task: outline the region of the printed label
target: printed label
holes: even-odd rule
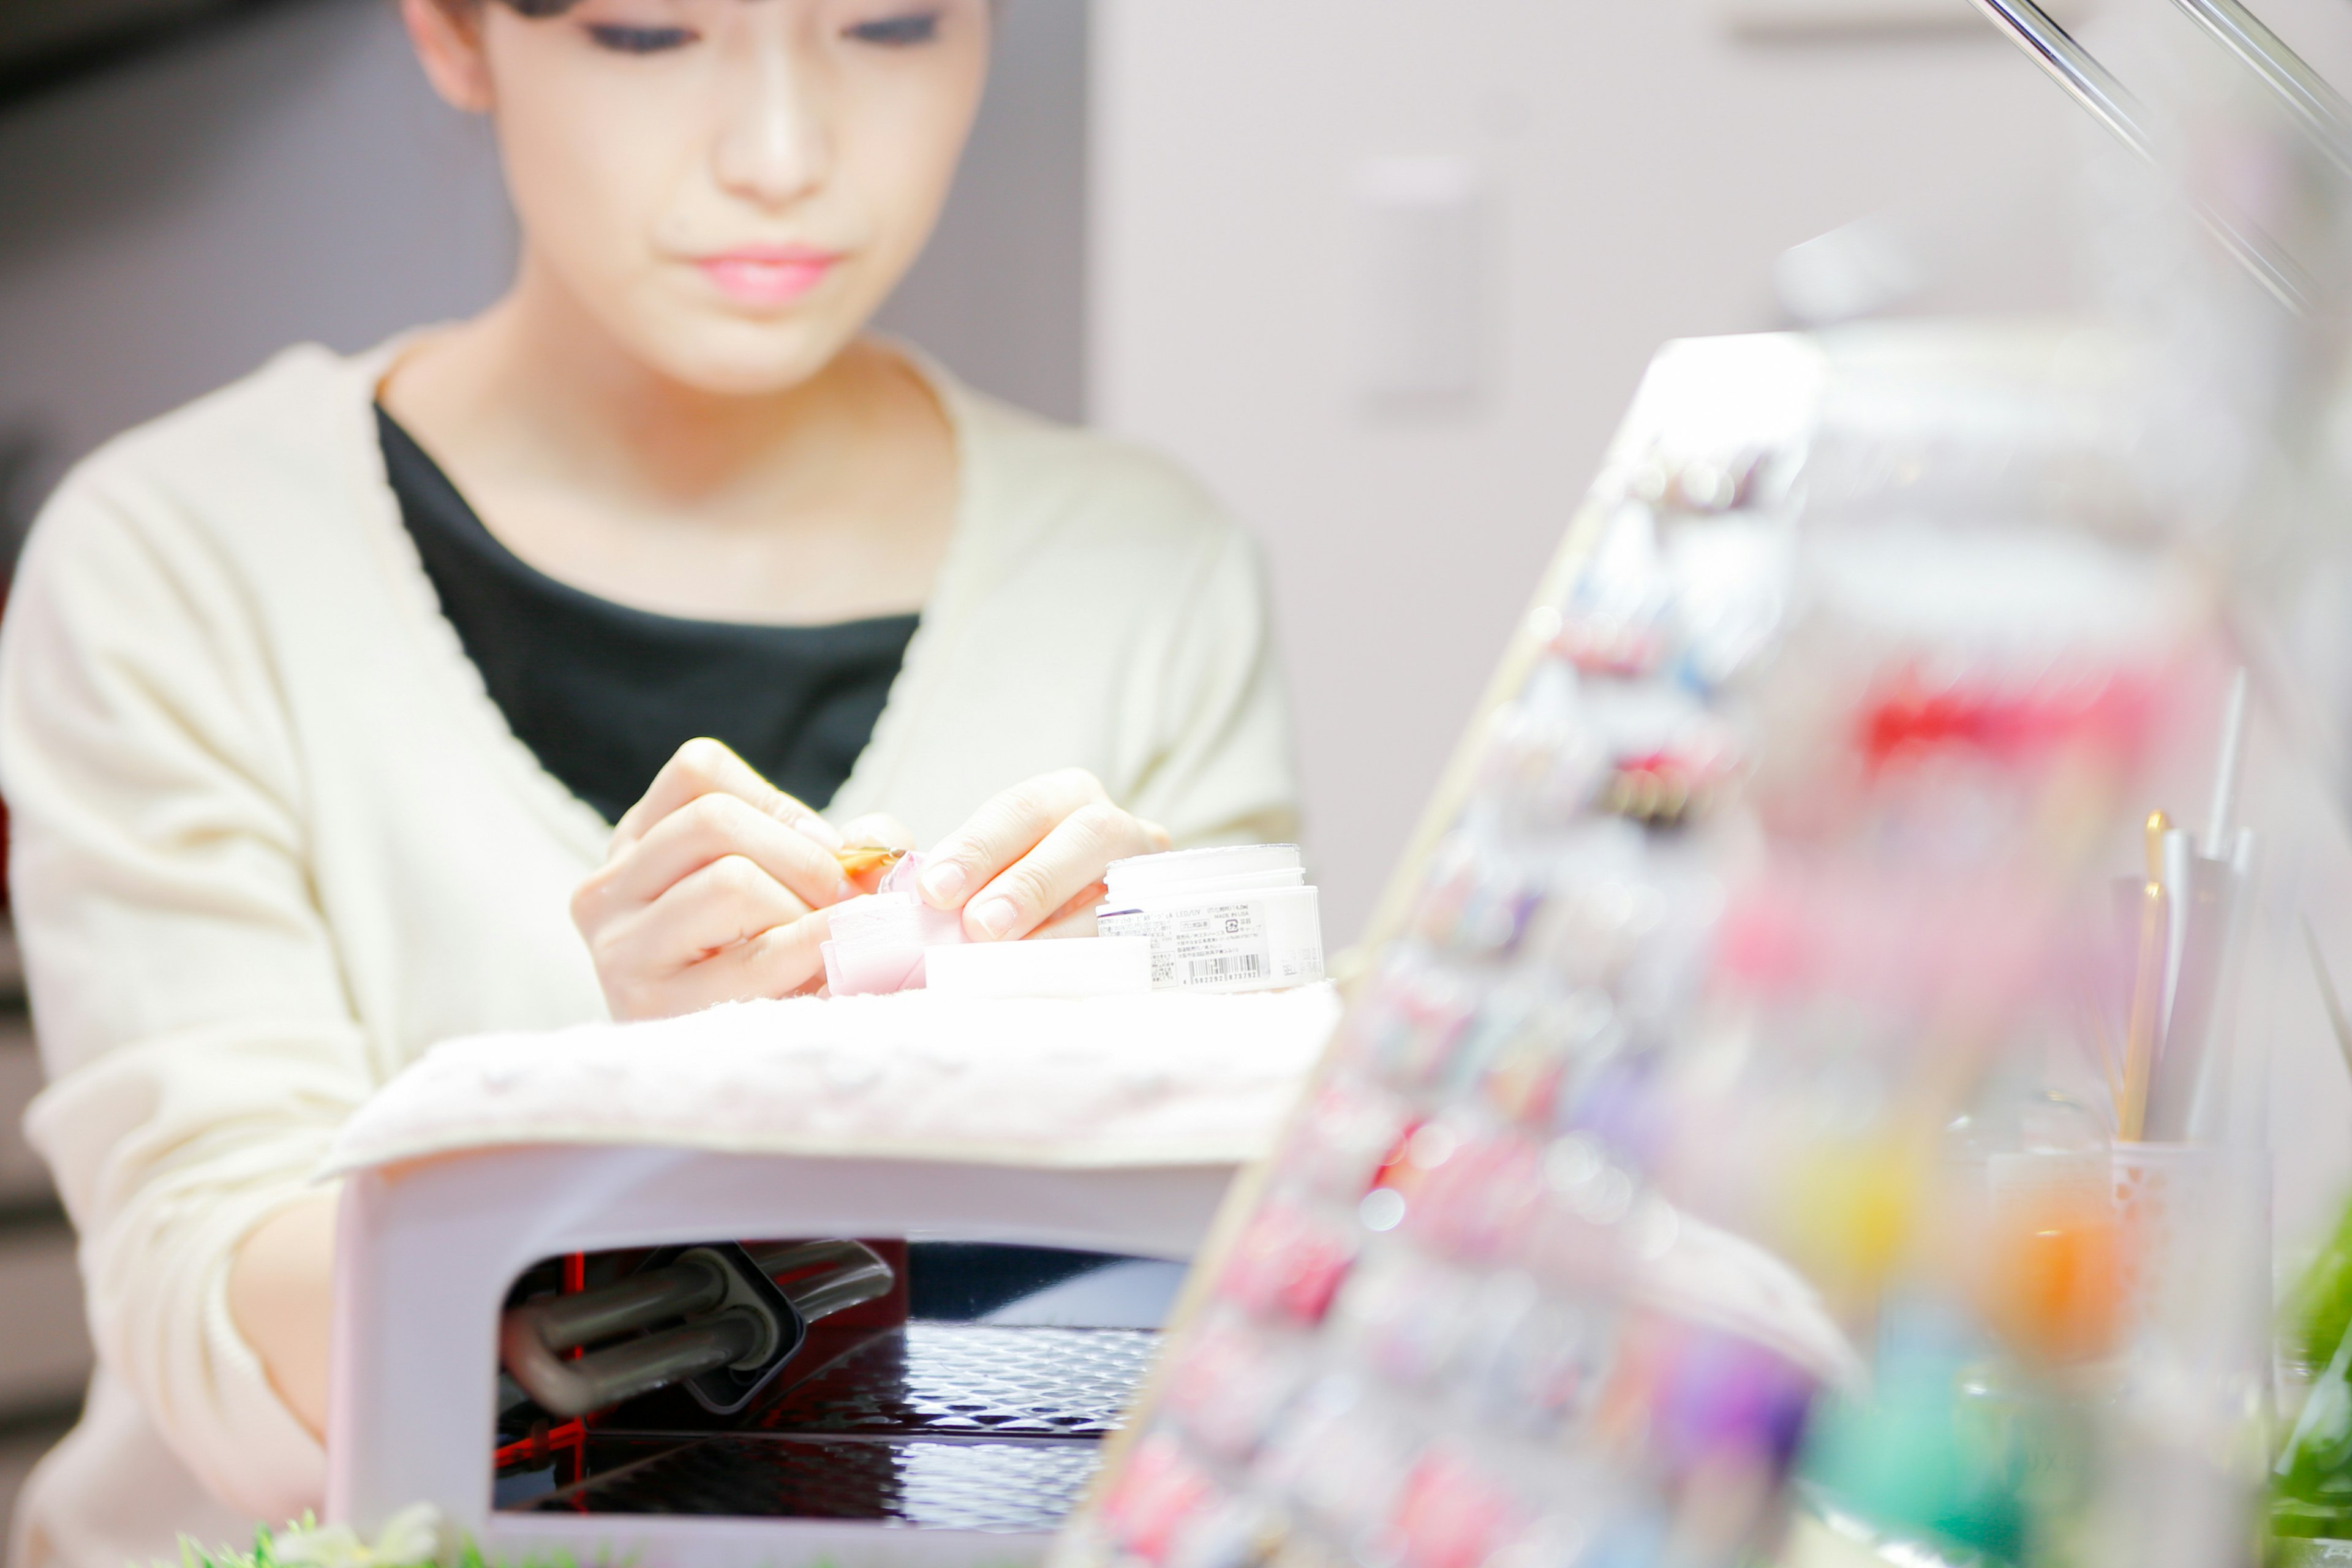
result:
[[[1123,910],[1099,916],[1098,931],[1105,936],[1147,936],[1151,942],[1153,987],[1159,989],[1193,985],[1243,983],[1265,977],[1274,971],[1258,908],[1247,901],[1158,911]]]

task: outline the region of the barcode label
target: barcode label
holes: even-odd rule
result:
[[[1187,961],[1185,984],[1258,978],[1265,973],[1265,962],[1262,954],[1254,952]]]
[[[1097,913],[1098,931],[1102,936],[1137,936],[1150,939],[1151,988],[1161,991],[1191,988],[1246,990],[1318,978],[1322,970],[1319,947],[1276,940],[1268,929],[1265,907],[1256,899],[1243,897],[1213,903],[1122,909],[1105,905]]]

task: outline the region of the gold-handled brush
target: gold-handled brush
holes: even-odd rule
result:
[[[2127,1033],[2123,1093],[2118,1108],[2118,1133],[2123,1142],[2139,1142],[2143,1135],[2160,1023],[2169,934],[2168,902],[2163,880],[2165,836],[2170,829],[2169,818],[2159,809],[2147,818],[2145,829],[2146,881],[2141,897],[2138,947]]]
[[[906,857],[908,851],[883,846],[857,845],[845,847],[835,852],[835,858],[845,876],[855,879],[891,868]]]

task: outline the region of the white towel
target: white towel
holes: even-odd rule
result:
[[[652,1144],[755,1153],[966,1161],[1061,1168],[1237,1163],[1265,1154],[1340,1015],[1336,988],[1327,984],[1282,993],[1225,996],[1171,993],[1074,1000],[977,1000],[926,994],[744,1003],[664,1022],[476,1037],[444,1043],[388,1084],[346,1123],[320,1170],[320,1178],[470,1149],[528,1143]]]

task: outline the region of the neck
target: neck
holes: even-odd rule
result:
[[[787,474],[815,480],[849,445],[859,423],[877,351],[855,343],[807,381],[785,389],[737,395],[691,386],[647,364],[614,338],[545,268],[527,253],[513,288],[495,307],[454,332],[444,345],[450,373],[464,379],[467,402],[540,466],[670,503],[716,498],[744,485],[770,486]]]

